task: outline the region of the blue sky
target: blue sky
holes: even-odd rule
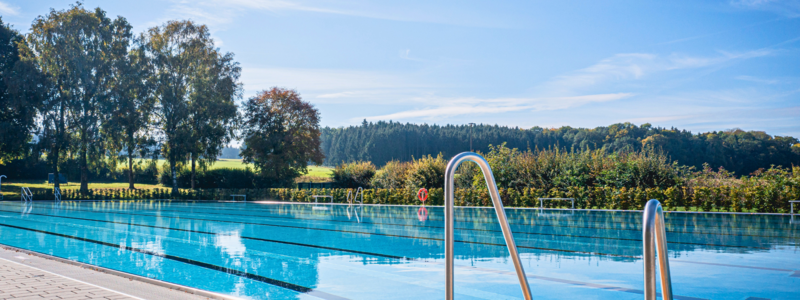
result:
[[[680,128],[698,132],[736,128],[800,137],[800,1],[741,0],[733,1],[366,1],[221,0],[217,1],[84,1],[86,8],[101,7],[112,16],[125,16],[138,33],[172,19],[189,19],[209,25],[218,47],[235,54],[243,69],[242,79],[246,97],[273,86],[292,88],[320,109],[323,127],[359,124],[363,119],[442,124],[485,123],[524,127],[597,127],[622,122]],[[34,17],[48,13],[50,8],[66,9],[73,1],[0,0],[0,16],[19,30],[26,33]]]

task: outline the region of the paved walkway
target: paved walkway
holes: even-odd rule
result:
[[[194,300],[207,298],[155,285],[129,279],[43,258],[0,248],[0,300],[7,299],[19,300],[24,299],[105,299],[109,300],[148,299],[165,299]]]
[[[140,299],[140,298],[105,289],[42,271],[3,259],[0,259],[0,299],[107,299],[111,300],[122,299]]]

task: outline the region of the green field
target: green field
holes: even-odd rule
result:
[[[53,185],[48,184],[46,180],[25,180],[15,181],[4,178],[0,186],[0,191],[7,197],[18,197],[21,187],[27,187],[33,189],[52,189]],[[321,166],[309,166],[309,173],[298,179],[298,181],[305,182],[311,181],[316,182],[320,182],[329,181],[332,176],[332,168]],[[248,164],[243,163],[241,159],[221,159],[208,168],[211,169],[221,169],[225,168],[244,169]],[[128,188],[128,182],[89,182],[88,189],[111,189]],[[159,185],[135,183],[135,187],[138,189],[171,188],[166,186]],[[80,181],[74,181],[67,184],[62,184],[60,189],[80,189]],[[158,160],[159,168],[166,160]]]
[[[241,159],[220,159],[208,168],[210,169],[223,169],[227,168],[234,169],[243,169],[248,166],[252,169],[253,168],[252,164],[248,164],[244,163]],[[319,177],[328,178],[332,177],[332,168],[323,166],[309,166],[309,173],[304,176],[313,177]],[[161,158],[158,162],[159,168],[163,165],[166,161]],[[142,160],[141,159],[137,159],[137,162]]]

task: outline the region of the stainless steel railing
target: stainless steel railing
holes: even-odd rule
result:
[[[348,203],[350,204],[354,204],[357,199],[359,203],[359,204],[363,204],[363,191],[362,187],[358,187],[358,188],[352,198],[351,199],[352,191],[348,191],[347,198]],[[358,200],[359,195],[361,196],[360,200]]]
[[[455,172],[458,166],[463,162],[468,160],[474,162],[479,165],[483,173],[499,222],[519,280],[524,298],[530,300],[531,295],[526,276],[520,260],[512,233],[506,217],[502,202],[490,167],[487,161],[481,155],[471,152],[463,152],[453,157],[448,164],[445,173],[445,187],[444,185],[445,197],[444,201],[445,207],[445,250],[446,282],[446,300],[452,300],[454,296],[454,283],[453,279],[454,265],[454,184]]]
[[[643,249],[644,271],[644,294],[646,300],[655,300],[657,295],[656,290],[656,268],[655,263],[657,251],[659,266],[659,273],[661,281],[662,295],[662,299],[666,299],[673,300],[667,248],[667,242],[665,232],[664,218],[661,203],[657,200],[651,198],[645,206],[643,218]]]
[[[25,187],[22,187],[21,190],[21,201],[28,202],[32,202],[32,193],[29,188]]]

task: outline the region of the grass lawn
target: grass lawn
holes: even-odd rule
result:
[[[218,159],[213,165],[208,168],[211,169],[222,169],[226,168],[237,169],[243,169],[247,166],[250,166],[252,169],[252,164],[246,164],[240,159]],[[331,178],[333,168],[324,166],[309,166],[309,173],[303,176]],[[162,159],[161,158],[158,162],[160,168],[166,161]]]
[[[27,187],[33,189],[52,189],[53,185],[48,184],[46,180],[27,180],[15,181],[4,178],[0,187],[0,189],[5,197],[18,197],[21,187]],[[323,166],[309,166],[309,173],[302,177],[309,178],[315,182],[323,182],[332,178],[332,168]],[[220,169],[224,168],[243,169],[249,164],[243,163],[241,159],[220,159],[209,169]],[[109,182],[105,183],[89,182],[89,189],[107,189],[128,188],[128,182]],[[145,184],[137,183],[135,185],[137,189],[170,188],[162,185]],[[75,181],[68,184],[62,184],[60,189],[80,189],[80,181]],[[159,160],[160,167],[166,160]]]

